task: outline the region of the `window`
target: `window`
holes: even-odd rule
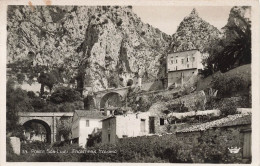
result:
[[[89,127],[89,120],[86,120],[86,127]]]
[[[173,60],[171,60],[171,64],[173,64]]]
[[[182,59],[181,61],[182,65],[184,63],[184,59]]]
[[[175,63],[178,63],[177,59],[176,58]]]
[[[187,62],[189,62],[189,58],[187,56]]]
[[[164,125],[164,118],[160,118],[160,125]]]
[[[195,61],[195,57],[193,57],[193,61]]]
[[[141,119],[141,132],[145,132],[145,119]]]
[[[110,134],[108,134],[108,142],[110,142]]]

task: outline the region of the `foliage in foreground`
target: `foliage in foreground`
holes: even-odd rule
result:
[[[188,142],[184,140],[177,139],[175,134],[156,136],[147,136],[127,138],[119,139],[116,144],[98,144],[93,147],[87,147],[87,149],[83,149],[74,144],[54,145],[50,146],[40,142],[38,142],[27,144],[22,144],[22,149],[29,151],[32,149],[37,150],[45,150],[45,153],[37,153],[35,154],[31,153],[23,154],[19,156],[13,154],[9,144],[7,144],[9,148],[7,151],[7,157],[8,161],[21,161],[44,162],[146,162],[150,163],[154,162],[179,163],[242,163],[242,158],[241,153],[233,155],[228,152],[228,147],[241,146],[240,133],[238,129],[217,129],[215,130],[210,130],[206,131],[198,138],[198,142]]]

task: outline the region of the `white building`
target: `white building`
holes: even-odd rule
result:
[[[129,137],[133,137],[147,135],[149,134],[149,115],[151,115],[147,112],[143,113],[133,113],[129,114],[112,116],[102,120],[102,142],[103,144],[108,143],[116,143],[117,139],[120,138]]]
[[[168,53],[167,60],[167,64],[168,82],[168,86],[169,86],[174,83],[178,84],[182,84],[186,81],[188,81],[191,76],[198,74],[199,69],[203,69],[202,60],[202,55],[199,50],[190,50],[188,51],[177,52],[169,54]]]
[[[85,148],[85,146],[90,135],[91,135],[97,131],[99,129],[101,129],[102,125],[102,124],[101,120],[106,117],[104,116],[103,116],[101,112],[97,111],[79,110],[75,110],[73,117],[72,124],[72,129],[71,138],[74,143],[78,143],[79,145],[80,146]]]

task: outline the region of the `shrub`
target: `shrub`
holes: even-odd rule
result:
[[[193,162],[197,162],[204,163],[202,162],[209,163],[228,163],[241,162],[240,158],[235,159],[229,156],[228,147],[231,147],[240,146],[239,134],[239,130],[229,130],[217,129],[213,131],[209,130],[203,133],[203,134],[199,139],[199,144],[193,147],[192,152],[193,157]],[[227,139],[225,139],[226,136]],[[223,138],[224,135],[224,139]]]
[[[98,133],[93,134],[89,137],[86,145],[87,147],[91,147],[99,143],[101,143],[101,139],[102,133],[101,131],[96,132]]]
[[[238,92],[244,90],[248,87],[247,85],[247,81],[240,75],[227,76],[223,74],[220,74],[213,77],[213,88],[218,90],[218,94],[225,97],[230,96],[236,92]]]
[[[175,141],[174,142],[175,136],[173,135],[165,135],[161,137],[157,136],[147,136],[127,138],[119,139],[118,144],[111,144],[99,145],[90,149],[97,150],[101,149],[114,151],[117,153],[108,153],[99,155],[97,154],[84,154],[82,161],[90,161],[94,162],[98,161],[107,162],[149,162],[174,162],[177,150],[177,145]]]
[[[21,150],[25,150],[29,152],[31,152],[32,148],[34,150],[43,150],[47,149],[48,144],[45,143],[40,141],[34,141],[30,143],[26,143],[22,142],[21,145]]]
[[[50,97],[50,101],[54,103],[59,104],[65,102],[72,102],[82,100],[79,92],[73,89],[65,87],[62,87],[58,88],[55,92],[54,91]]]
[[[231,100],[227,100],[227,102],[224,102],[223,105],[222,104],[220,108],[219,108],[221,112],[221,115],[225,116],[232,115],[237,113],[236,108],[237,110],[237,107],[235,102]]]

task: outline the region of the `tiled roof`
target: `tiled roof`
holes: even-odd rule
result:
[[[96,119],[101,119],[105,118],[105,116],[101,114],[103,113],[99,111],[80,110],[75,110],[75,113],[80,117],[84,117],[93,119],[98,118]]]
[[[190,56],[196,53],[198,50],[186,50],[188,51],[184,51],[171,53],[168,55],[172,55],[182,57],[180,56],[185,56],[189,55]]]
[[[236,125],[250,124],[251,122],[251,115],[248,115],[236,114],[234,115],[230,115],[224,118],[209,122],[197,125],[195,125],[182,129],[175,131],[178,133],[183,132],[187,132],[202,131],[215,127],[233,126]]]
[[[250,115],[245,115],[245,116],[238,118],[232,121],[228,121],[228,122],[222,124],[222,125],[216,127],[224,127],[231,126],[244,125],[251,124],[252,120],[252,116]]]

